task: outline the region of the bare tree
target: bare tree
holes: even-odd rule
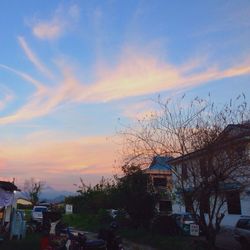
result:
[[[32,178],[28,180],[25,180],[24,185],[24,189],[23,187],[24,193],[28,199],[29,199],[32,204],[32,205],[36,205],[39,201],[39,197],[45,185],[45,183],[41,181],[37,181],[33,178]]]
[[[200,150],[194,152],[172,160],[172,165],[177,177],[175,183],[176,187],[180,192],[186,206],[193,213],[199,212],[201,225],[204,231],[211,248],[214,247],[216,236],[222,220],[227,209],[226,202],[229,196],[233,195],[239,198],[240,194],[249,186],[250,174],[250,163],[246,145],[250,143],[249,134],[250,136],[250,124],[241,125],[229,126],[227,130],[233,130],[234,134],[226,136],[222,134],[214,141]]]
[[[123,163],[143,166],[147,166],[152,160],[155,155],[164,155],[177,156],[184,155],[193,151],[200,149],[214,141],[228,124],[238,124],[250,119],[249,109],[245,100],[245,95],[241,94],[233,101],[231,100],[227,103],[219,108],[211,101],[210,96],[206,100],[198,97],[188,101],[185,95],[175,100],[171,99],[164,100],[159,96],[155,102],[158,106],[157,110],[144,118],[137,120],[134,124],[130,125],[121,124],[121,130],[117,132],[123,139],[122,159]]]
[[[160,98],[156,101],[160,109],[131,126],[123,126],[120,134],[124,140],[123,159],[125,166],[133,164],[143,166],[149,165],[155,155],[160,155],[178,157],[178,164],[173,164],[173,173],[175,176],[175,184],[178,188],[184,203],[188,200],[191,205],[193,211],[199,211],[206,236],[211,247],[214,247],[216,236],[216,228],[218,228],[223,217],[223,212],[226,196],[227,195],[225,186],[235,183],[241,183],[239,188],[243,190],[249,180],[249,165],[246,158],[242,155],[238,155],[236,148],[238,144],[230,145],[230,140],[221,144],[219,140],[221,134],[228,124],[242,124],[250,118],[250,111],[247,105],[244,94],[242,94],[233,101],[231,100],[223,106],[217,106],[211,101],[210,97],[203,99],[197,97],[188,102],[184,95],[176,101],[169,99],[165,101]],[[186,176],[183,175],[182,165],[187,162],[187,155],[193,157],[193,160],[189,160]],[[208,212],[204,205],[208,199],[210,203]],[[205,214],[208,214],[208,219],[205,218]]]

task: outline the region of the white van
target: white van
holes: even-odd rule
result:
[[[43,219],[43,212],[47,212],[48,210],[49,209],[45,206],[34,206],[31,214],[31,217],[33,221],[42,221]]]

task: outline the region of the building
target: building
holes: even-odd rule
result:
[[[28,206],[32,206],[32,203],[28,200],[24,198],[20,197],[18,198],[17,199],[17,203],[16,201],[17,204],[25,207],[25,206],[30,207]]]
[[[0,231],[7,231],[4,229],[8,228],[9,231],[11,220],[12,208],[17,206],[16,205],[15,192],[19,190],[18,189],[12,182],[0,181]],[[0,237],[1,239],[1,234]]]
[[[157,209],[159,213],[164,214],[169,213],[172,211],[171,192],[173,183],[172,182],[172,177],[171,166],[167,163],[170,158],[166,157],[159,156],[155,156],[152,162],[148,168],[144,170],[145,173],[149,175],[151,183],[155,192],[157,193],[158,199],[156,206],[156,210]]]
[[[225,214],[221,224],[225,226],[234,226],[236,222],[241,215],[250,215],[250,185],[249,181],[250,173],[250,123],[244,124],[228,125],[224,130],[212,144],[204,148],[171,160],[169,162],[174,170],[181,179],[186,198],[181,202],[173,204],[173,212],[181,212],[190,211],[190,207],[193,193],[195,193],[195,187],[198,185],[202,185],[204,182],[211,183],[211,190],[216,190],[212,180],[215,180],[221,176],[226,176],[227,171],[229,172],[228,176],[223,182],[221,177],[217,190],[220,195],[221,203],[222,205],[220,210]],[[205,193],[204,193],[199,205],[204,210],[211,211],[211,204],[215,200]],[[184,197],[177,188],[175,183],[175,192],[181,196]],[[230,177],[230,171],[235,170],[236,175]],[[175,178],[174,183],[178,182]],[[193,173],[196,170],[196,176]],[[193,177],[196,177],[195,181]]]

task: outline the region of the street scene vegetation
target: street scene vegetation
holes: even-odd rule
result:
[[[79,185],[75,185],[77,195],[65,197],[64,204],[70,204],[74,207],[72,213],[63,215],[63,222],[67,225],[78,229],[98,234],[103,229],[108,228],[114,220],[119,228],[119,233],[124,239],[157,249],[220,249],[216,244],[216,237],[220,230],[220,225],[223,219],[226,190],[220,187],[229,183],[240,183],[240,191],[242,192],[248,187],[249,179],[249,172],[248,158],[231,148],[229,152],[218,146],[217,141],[228,124],[243,124],[250,119],[250,112],[243,93],[236,100],[232,100],[219,108],[209,99],[204,100],[197,97],[188,103],[183,95],[177,102],[170,99],[165,101],[159,98],[156,102],[159,108],[148,117],[138,120],[137,124],[122,127],[118,133],[123,139],[123,153],[120,166],[121,174],[111,179],[102,178],[99,183],[93,186],[86,185],[81,177]],[[165,189],[169,198],[174,202],[186,205],[187,199],[191,214],[199,215],[199,224],[203,236],[198,238],[183,236],[184,232],[180,230],[171,216],[171,210],[166,214],[157,213],[156,205],[160,198],[160,194],[155,189],[149,175],[145,173],[145,168],[153,159],[154,155],[166,155],[172,159],[172,183],[170,188]],[[181,157],[198,150],[200,152],[205,149],[207,160],[213,159],[216,164],[211,164],[205,169],[200,165],[191,164],[188,170],[188,179],[173,163]],[[24,191],[33,206],[39,204],[39,197],[45,184],[32,179],[25,182]],[[33,238],[29,233],[27,238],[23,243],[27,250],[30,243],[34,250],[33,240],[37,242],[39,236],[35,233]],[[207,199],[209,203],[209,209],[203,205]],[[64,213],[64,206],[60,210]],[[31,217],[28,211],[26,216]],[[192,187],[191,191],[188,187]]]
[[[189,1],[149,0],[52,0],[22,0],[0,0],[0,223],[0,250],[250,250],[250,28],[250,0],[231,1],[225,0]]]

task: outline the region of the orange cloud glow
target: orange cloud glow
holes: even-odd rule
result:
[[[104,136],[96,137],[84,137],[72,140],[65,140],[61,139],[62,135],[57,134],[50,131],[41,131],[28,135],[24,140],[13,142],[0,142],[0,147],[1,155],[0,164],[2,175],[14,177],[17,172],[20,179],[26,179],[29,177],[35,176],[42,180],[49,179],[51,174],[57,174],[61,176],[71,176],[75,173],[77,177],[76,179],[87,174],[92,174],[101,173],[105,174],[114,172],[113,166],[114,164],[113,160],[117,157],[116,152],[116,145],[111,139]]]
[[[57,65],[61,73],[60,80],[55,80],[52,85],[44,84],[27,74],[8,67],[0,64],[0,66],[13,72],[34,85],[36,90],[26,103],[14,113],[0,118],[0,124],[8,124],[43,116],[52,112],[59,106],[69,103],[87,103],[91,102],[98,103],[111,101],[129,97],[147,95],[157,93],[163,91],[184,89],[220,79],[250,74],[250,68],[249,61],[226,68],[222,69],[207,65],[205,61],[197,59],[189,61],[185,64],[181,66],[176,66],[167,62],[160,60],[158,56],[146,53],[134,51],[123,53],[115,66],[110,67],[104,64],[96,69],[96,80],[90,84],[86,84],[78,80],[75,73],[75,69],[73,69],[66,63],[58,62]],[[25,46],[21,45],[27,56],[38,69],[45,74],[46,68],[34,55],[34,54],[25,42]]]

